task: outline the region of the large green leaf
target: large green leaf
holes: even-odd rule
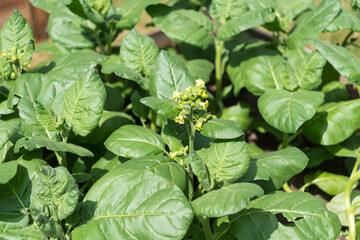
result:
[[[179,106],[174,100],[162,99],[161,99],[154,97],[146,97],[141,99],[141,103],[147,106],[158,113],[161,114],[170,119],[174,119],[175,117],[179,115],[180,111],[177,107]]]
[[[251,121],[250,114],[250,107],[251,106],[246,103],[240,102],[238,104],[224,109],[221,118],[224,119],[231,120],[240,123],[241,130],[245,133],[248,129]]]
[[[322,103],[324,99],[324,94],[321,92],[302,90],[294,92],[290,92],[285,90],[269,90],[259,98],[258,103],[258,107],[261,114],[267,123],[279,130],[286,133],[294,133],[301,127],[303,123],[312,118],[315,114],[317,109]]]
[[[0,120],[0,149],[2,149],[6,143],[10,140],[10,138],[16,134],[20,128],[21,124],[21,120],[19,118],[15,118],[7,121]]]
[[[0,165],[0,184],[5,184],[9,182],[15,175],[17,171],[18,165],[17,161],[12,161],[8,162],[2,163]]]
[[[80,146],[75,145],[70,143],[66,143],[60,142],[50,139],[46,137],[37,136],[33,136],[35,137],[23,138],[20,139],[16,142],[14,151],[19,153],[20,149],[20,148],[24,148],[30,151],[44,147],[45,147],[49,150],[63,152],[69,152],[75,154],[79,156],[83,156],[94,157],[93,153],[86,149]]]
[[[124,168],[128,168],[137,170],[142,171],[148,171],[160,176],[166,179],[171,182],[175,185],[179,187],[185,194],[188,189],[188,180],[187,175],[184,168],[180,165],[170,158],[166,156],[147,156],[139,158],[130,160],[120,165],[119,167]]]
[[[335,17],[331,24],[327,26],[328,27],[324,30],[327,32],[335,32],[341,30],[351,30],[355,32],[359,32],[360,30],[360,20],[354,13],[349,10],[345,8],[341,8],[341,11],[339,15]]]
[[[343,157],[357,158],[360,154],[360,132],[358,129],[351,137],[340,143],[336,145],[328,146],[326,148],[327,150],[336,156]]]
[[[173,92],[176,91],[183,92],[186,88],[195,84],[195,82],[193,78],[188,71],[184,63],[177,57],[173,55],[166,51],[161,51],[156,59],[152,69],[150,73],[150,94],[159,98],[164,99],[173,100]]]
[[[95,40],[93,37],[93,32],[95,28],[95,25],[76,15],[65,8],[60,8],[62,9],[57,8],[57,10],[52,12],[49,18],[48,23],[48,32],[51,39],[55,42],[68,49],[95,48]]]
[[[34,38],[31,26],[27,21],[18,11],[14,9],[13,14],[4,25],[1,29],[0,34],[0,38],[1,48],[6,51],[6,53],[11,55],[14,57],[18,57],[20,61],[20,65],[24,65],[29,64],[32,57],[32,54],[34,50]]]
[[[346,84],[338,82],[339,81],[331,81],[322,87],[321,91],[325,93],[325,98],[324,102],[326,103],[333,102],[345,101],[348,99],[348,95],[346,87]]]
[[[213,26],[210,19],[200,12],[189,10],[182,9],[172,11],[161,21],[155,21],[156,26],[162,30],[168,37],[175,41],[183,42],[200,47],[204,49],[211,43],[213,42],[213,37],[212,33],[213,29]]]
[[[314,51],[314,52],[308,55],[301,63],[296,70],[295,75],[296,80],[298,85],[302,88],[309,89],[313,89],[317,87],[321,84],[321,79],[323,68],[324,67],[326,63],[326,59],[320,54],[319,53]]]
[[[262,186],[265,191],[272,191],[281,188],[290,178],[304,170],[307,164],[308,160],[307,156],[303,152],[296,148],[291,147],[278,151],[265,153],[260,155],[253,156],[251,157],[249,169],[243,177],[238,181],[249,181],[254,182]]]
[[[311,42],[317,49],[338,72],[345,77],[351,81],[356,82],[354,83],[360,84],[360,70],[358,66],[360,65],[360,59],[347,49],[343,47],[326,43],[320,40],[312,39]]]
[[[136,158],[145,156],[163,154],[165,151],[165,145],[161,137],[151,130],[140,126],[134,125],[125,125],[112,133],[108,139],[106,140],[104,144],[107,149],[117,155],[122,156],[128,158]]]
[[[360,115],[358,114],[360,111],[360,99],[359,99],[349,101],[336,103],[329,103],[322,106],[318,109],[318,113],[308,122],[304,126],[304,133],[307,138],[311,141],[323,145],[333,145],[343,141],[352,135],[359,126],[360,124]]]
[[[5,184],[0,184],[1,197],[0,200],[0,236],[9,236],[14,235],[16,240],[17,238],[15,237],[25,233],[19,230],[29,224],[29,216],[26,214],[30,206],[30,201],[32,181],[36,174],[40,172],[39,167],[46,164],[44,161],[37,159],[30,155],[24,156],[18,159],[18,169],[16,174],[10,181]]]
[[[56,12],[59,8],[64,8],[65,6],[71,2],[71,0],[57,1],[59,0],[30,0],[30,1],[34,6],[42,9],[50,13],[52,12]]]
[[[209,149],[203,150],[198,152],[200,156],[205,163],[209,170],[210,176],[214,178],[217,182],[226,181],[235,181],[240,177],[245,174],[249,166],[250,159],[248,150],[247,145],[244,141],[233,141],[231,142],[216,142],[211,145]]]
[[[188,201],[180,189],[173,184],[161,177],[147,171],[142,171],[125,168],[118,168],[113,170],[100,179],[89,191],[84,200],[84,206],[83,210],[87,220],[87,225],[85,233],[85,239],[173,239],[182,239],[186,232],[193,218],[193,211]],[[111,231],[105,231],[102,229],[111,229]]]
[[[187,67],[190,73],[193,77],[195,79],[201,79],[206,83],[210,81],[210,76],[214,69],[214,64],[204,59],[193,59],[195,60],[191,60],[186,63],[186,67]]]
[[[340,222],[337,216],[326,208],[325,204],[322,200],[307,193],[299,192],[288,193],[282,192],[275,192],[275,193],[264,196],[249,203],[248,210],[244,210],[235,217],[231,219],[229,232],[238,239],[276,240],[283,239],[288,239],[301,240],[305,239],[320,240],[327,240],[337,238],[340,232],[341,226]],[[281,223],[277,220],[276,216],[283,218],[287,222]]]
[[[95,182],[108,172],[124,162],[126,159],[119,157],[112,153],[108,151],[106,151],[104,155],[93,164],[91,168],[91,178],[92,182]]]
[[[323,0],[318,6],[315,10],[307,12],[301,15],[297,20],[294,29],[289,36],[289,44],[290,48],[296,48],[301,47],[307,43],[308,39],[315,37],[323,31],[329,24],[338,14],[341,8],[341,0]]]
[[[119,56],[112,55],[102,66],[102,72],[107,74],[114,73],[119,77],[133,81],[140,85],[144,90],[149,90],[149,81],[148,79],[143,77],[137,72],[135,70],[123,65]]]
[[[222,119],[212,119],[203,124],[203,129],[199,132],[203,135],[210,138],[219,139],[233,139],[238,138],[244,135],[244,133],[242,132],[240,123],[234,121]]]
[[[275,15],[273,8],[262,8],[264,9],[250,11],[240,15],[236,18],[229,21],[220,27],[217,33],[218,38],[221,40],[228,40],[232,37],[240,33],[253,27],[255,27],[263,24],[267,22],[271,22],[274,19]]]
[[[251,183],[235,183],[233,184],[227,185],[217,190],[214,190],[196,199],[191,203],[195,213],[197,215],[209,217],[220,217],[228,215],[237,213],[246,207],[251,198],[263,196],[263,192],[262,188],[255,184]]]
[[[121,63],[127,67],[131,68],[140,74],[149,75],[152,66],[156,58],[158,53],[158,49],[156,45],[154,40],[151,38],[137,33],[136,29],[132,29],[123,39],[120,49],[120,57]]]
[[[225,22],[230,20],[236,18],[242,14],[247,11],[246,0],[213,0],[210,6],[210,13],[211,17],[217,21],[219,23],[224,24]]]
[[[333,196],[345,191],[346,186],[349,180],[349,177],[324,171],[320,170],[316,171],[318,172],[307,174],[304,178],[304,182],[309,185],[315,185],[321,189],[323,191],[328,194]]]
[[[0,222],[0,238],[6,240],[11,239],[17,239],[38,240],[48,240],[48,239],[43,233],[38,230],[34,224],[33,225],[29,225],[25,227],[23,226],[12,226],[6,223]]]
[[[128,0],[123,2],[120,6],[116,8],[116,13],[121,16],[121,18],[116,24],[117,27],[120,28],[130,29],[134,27],[139,20],[142,13],[145,9],[147,6],[160,3],[163,0],[144,0],[140,1],[136,0]]]
[[[40,168],[41,172],[37,174],[33,181],[30,210],[31,215],[39,228],[46,236],[53,237],[60,237],[63,233],[61,227],[57,221],[63,220],[69,216],[75,211],[79,198],[80,192],[75,180],[71,175],[66,168],[62,167],[53,168],[49,166],[44,166]]]
[[[106,92],[103,84],[99,76],[95,70],[90,70],[79,74],[79,78],[77,82],[70,88],[69,88],[65,94],[65,100],[61,114],[65,119],[67,124],[71,127],[74,132],[82,136],[85,136],[91,132],[97,125],[101,117],[106,96]]]

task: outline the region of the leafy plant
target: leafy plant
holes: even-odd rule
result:
[[[355,240],[360,225],[357,218],[359,202],[356,188],[359,180],[360,140],[359,59],[347,47],[353,44],[359,24],[357,1],[350,1],[353,10],[342,8],[340,0],[323,0],[318,6],[311,0],[276,1],[264,0],[205,0],[171,1],[149,0],[139,1],[127,0],[115,8],[111,0],[31,0],[32,4],[49,12],[48,32],[51,40],[35,47],[31,26],[16,10],[0,31],[1,64],[0,113],[0,239],[214,239],[335,239],[341,234]],[[152,37],[140,34],[134,27],[145,9],[152,17],[151,25],[155,25],[176,44],[176,48],[159,49]],[[320,34],[339,31],[349,31],[339,44],[329,43],[315,38]],[[260,26],[273,34],[269,42],[250,37],[246,31]],[[34,51],[45,51],[52,54],[53,58],[36,66],[29,66]],[[342,163],[351,171],[328,169],[330,163]],[[119,48],[112,43],[123,30],[128,30]],[[329,204],[311,194],[317,188]],[[312,51],[303,46],[313,46]],[[343,225],[349,230],[341,231]]]

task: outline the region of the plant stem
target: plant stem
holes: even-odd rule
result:
[[[345,47],[348,45],[348,41],[351,36],[354,32],[355,31],[351,31],[345,38],[342,43],[342,46]]]
[[[194,148],[195,131],[195,127],[192,121],[188,120],[187,121],[186,126],[188,135],[189,137],[189,155],[193,152]]]
[[[358,170],[360,158],[360,155],[359,155],[354,166],[349,180],[346,186],[345,191],[345,206],[348,220],[349,224],[349,236],[348,240],[356,240],[356,232],[355,213],[355,209],[356,205],[352,206],[351,199],[351,194],[353,185],[360,179],[360,173]]]
[[[289,187],[288,183],[285,183],[282,188],[283,188],[283,190],[288,193],[289,193],[293,192],[291,188]]]
[[[299,187],[298,191],[303,192],[304,192],[307,187],[311,185],[310,183],[308,183],[304,184],[300,189]]]
[[[224,45],[224,41],[222,41],[215,39],[215,70],[216,88],[216,92],[215,97],[216,103],[219,109],[220,114],[221,113],[223,109],[222,96],[222,82],[223,68],[221,56],[223,47]]]
[[[288,133],[284,133],[283,136],[283,140],[282,144],[281,149],[284,149],[288,147],[289,140],[288,139],[289,135],[288,137]]]
[[[96,42],[102,54],[106,55],[104,47],[101,42],[98,35],[97,34],[97,33],[94,34]]]
[[[111,42],[112,44],[112,38],[111,34],[105,33],[105,35],[107,42],[107,50],[106,55],[109,55],[107,56],[111,55],[112,51]]]
[[[157,113],[153,110],[151,110],[151,129],[155,131],[156,131],[156,125]]]
[[[213,236],[211,228],[209,222],[209,218],[202,216],[197,216],[203,227],[203,228],[205,235],[206,240],[212,240],[213,238]]]

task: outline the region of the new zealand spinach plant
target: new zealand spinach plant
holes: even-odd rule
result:
[[[340,0],[323,0],[318,5],[312,0],[211,0],[127,0],[118,5],[109,0],[31,0],[32,4],[49,12],[48,31],[51,40],[35,47],[32,29],[24,17],[16,10],[0,31],[0,118],[0,239],[69,239],[78,240],[109,239],[204,239],[208,240],[243,239],[335,239],[341,234],[355,240],[360,227],[357,217],[360,200],[358,191],[360,151],[360,59],[348,49],[355,46],[359,30],[359,1],[354,0],[344,9]],[[160,50],[152,38],[141,34],[134,28],[145,9],[150,15],[154,24],[177,45]],[[36,66],[30,66],[34,51],[46,51],[55,57]],[[347,32],[338,44],[316,39],[340,30]],[[272,33],[268,42],[253,37],[244,31],[255,28]],[[122,31],[127,31],[119,47],[112,43]],[[335,170],[327,167],[335,162],[343,168]],[[316,188],[328,202],[312,194]]]

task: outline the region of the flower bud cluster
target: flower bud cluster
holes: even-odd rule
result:
[[[170,157],[173,159],[177,158],[175,157],[187,156],[188,146],[182,148],[178,151],[172,152],[170,152]]]
[[[194,87],[188,87],[185,92],[181,92],[177,91],[173,92],[173,99],[179,104],[178,109],[181,110],[178,116],[175,117],[174,121],[180,124],[184,124],[186,119],[193,122],[195,124],[195,128],[200,131],[202,130],[202,125],[209,119],[214,117],[213,115],[207,112],[207,110],[209,103],[207,99],[208,95],[206,94],[206,90],[204,80],[198,79]]]

